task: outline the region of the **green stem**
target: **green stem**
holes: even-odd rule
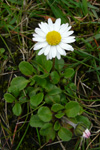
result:
[[[29,127],[29,122],[23,136],[22,137],[16,149],[17,150],[18,150],[25,136],[27,132]]]
[[[8,50],[10,55],[11,56],[14,63],[15,63],[14,57],[13,56],[7,44],[1,35],[0,36],[1,38]]]

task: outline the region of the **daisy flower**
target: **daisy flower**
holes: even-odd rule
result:
[[[44,54],[47,58],[47,60],[50,59],[57,57],[59,60],[61,57],[61,55],[66,55],[66,50],[68,51],[72,51],[74,50],[72,46],[69,44],[72,43],[75,41],[75,36],[69,36],[72,35],[74,31],[69,31],[71,28],[68,23],[64,24],[61,25],[61,20],[60,18],[55,21],[55,22],[54,24],[50,18],[48,20],[48,23],[44,23],[44,22],[39,23],[39,27],[41,28],[36,28],[34,33],[33,36],[32,40],[37,42],[34,46],[34,50],[39,50],[38,56],[39,55]]]
[[[89,138],[91,134],[89,130],[87,128],[83,133],[83,137],[85,138]]]

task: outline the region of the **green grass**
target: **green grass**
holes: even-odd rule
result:
[[[71,25],[73,30],[76,37],[76,42],[72,44],[75,49],[73,53],[69,53],[63,58],[65,62],[65,67],[72,68],[76,71],[75,72],[72,78],[67,81],[68,86],[73,82],[76,86],[76,91],[71,92],[64,89],[62,89],[68,101],[72,101],[76,100],[84,109],[83,115],[87,117],[91,122],[91,132],[92,136],[87,140],[83,141],[79,138],[73,137],[71,141],[66,142],[62,142],[63,146],[70,149],[70,146],[67,147],[66,145],[72,145],[71,150],[86,150],[100,150],[100,139],[98,135],[99,130],[100,110],[99,111],[100,103],[100,52],[100,23],[99,19],[100,17],[99,0],[95,1],[79,0],[69,0],[71,1],[63,0],[39,0],[33,1],[15,0],[11,0],[3,1],[5,0],[0,0],[0,63],[0,93],[1,97],[0,102],[0,121],[1,127],[0,132],[2,133],[0,138],[1,142],[0,148],[5,148],[20,150],[24,148],[24,150],[37,149],[39,150],[42,147],[47,150],[62,149],[62,145],[57,143],[58,144],[52,143],[58,141],[57,136],[54,142],[50,142],[51,146],[46,146],[45,138],[40,135],[38,128],[36,129],[29,126],[29,121],[31,114],[38,110],[38,108],[46,104],[44,103],[40,105],[34,110],[30,107],[28,103],[23,106],[24,111],[20,117],[16,117],[12,112],[13,104],[7,104],[4,99],[4,95],[8,90],[12,79],[16,76],[20,76],[21,74],[18,68],[20,62],[24,60],[31,62],[34,66],[36,68],[38,64],[34,59],[37,54],[33,51],[33,47],[34,43],[32,40],[32,33],[34,33],[34,29],[39,26],[38,25],[41,21],[46,22],[50,16],[54,21],[57,18],[61,18],[62,24],[67,22]],[[43,71],[45,70],[44,66],[41,66]],[[14,130],[18,122],[17,130]],[[2,54],[2,48],[4,48],[4,52]],[[28,94],[23,91],[24,95]],[[15,134],[14,139],[12,138]],[[39,71],[36,73],[39,74]],[[29,139],[31,142],[30,144]]]

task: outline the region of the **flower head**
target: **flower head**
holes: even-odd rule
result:
[[[91,134],[89,130],[87,128],[83,133],[82,137],[83,136],[85,138],[89,138]]]
[[[74,50],[72,46],[69,44],[72,43],[75,41],[75,36],[69,36],[75,31],[69,31],[71,28],[68,23],[64,24],[61,25],[61,20],[60,18],[55,21],[55,22],[54,24],[50,18],[48,20],[48,23],[43,23],[42,21],[39,25],[40,28],[36,28],[35,30],[35,34],[34,32],[32,40],[37,42],[34,46],[34,50],[40,50],[38,54],[39,55],[43,54],[48,57],[47,58],[47,59],[51,59],[57,57],[59,60],[61,57],[61,55],[66,55],[66,50],[68,51],[72,51]]]
[[[90,132],[83,123],[78,123],[74,130],[76,136],[82,136],[84,138],[89,138],[91,134]]]

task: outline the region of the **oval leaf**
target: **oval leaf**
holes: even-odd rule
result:
[[[53,65],[52,61],[45,59],[47,58],[43,55],[39,55],[41,56],[37,55],[36,58],[37,63],[39,63],[38,66],[40,70],[41,71],[45,73],[46,71],[49,72],[50,72],[50,71],[52,68],[52,63]]]
[[[66,111],[66,115],[69,117],[76,117],[80,112],[80,106],[78,102],[72,101],[68,103],[67,103],[65,107]]]
[[[4,96],[4,99],[9,103],[13,103],[11,102],[16,101],[16,98],[12,95],[10,93],[6,93]]]
[[[36,107],[37,106],[42,102],[44,94],[43,96],[43,93],[38,93],[38,94],[33,96],[30,98],[30,102],[32,105],[32,106]]]
[[[83,116],[79,115],[81,116],[77,115],[79,116],[76,116],[77,123],[80,123],[78,122],[85,124],[87,128],[90,128],[91,123],[87,117]]]
[[[69,78],[71,78],[72,77],[74,73],[74,69],[72,68],[67,68],[64,73],[64,77]]]
[[[46,136],[46,141],[48,142],[50,140],[54,140],[55,136],[55,132],[53,128],[53,125],[51,123],[48,123],[44,124],[44,126],[40,129],[40,133],[42,136]]]
[[[36,71],[35,70],[32,65],[28,62],[24,61],[22,61],[19,65],[19,69],[22,73],[23,74],[27,76],[30,75],[34,74],[32,73]]]
[[[16,103],[12,109],[14,114],[17,116],[21,115],[22,109],[20,104],[18,103]]]
[[[29,80],[28,80],[23,77],[20,76],[18,77],[13,78],[12,83],[11,81],[11,86],[14,88],[18,89],[20,91],[24,89],[27,85],[29,82]]]
[[[67,129],[63,127],[62,126],[58,132],[58,135],[60,138],[61,139],[64,141],[68,141],[71,140],[72,136],[72,132]]]
[[[49,108],[45,106],[44,106],[40,108],[39,107],[38,114],[39,118],[43,121],[45,122],[49,122],[52,118],[52,114]]]
[[[60,121],[56,121],[54,125],[54,130],[57,131],[59,130],[61,126],[59,122]]]
[[[64,115],[65,114],[61,111],[60,111],[54,116],[59,119],[63,117]]]
[[[46,95],[45,98],[45,102],[48,104],[60,103],[60,95],[56,94],[58,95]]]
[[[53,84],[57,84],[59,82],[60,78],[59,74],[55,71],[54,71],[52,72],[51,73],[51,80]]]
[[[45,123],[41,120],[40,119],[38,116],[39,115],[33,115],[32,117],[31,115],[30,122],[30,126],[33,127],[42,127],[44,124]]]
[[[64,106],[60,104],[55,103],[57,104],[53,104],[51,108],[52,111],[55,112],[59,111],[60,110],[64,109]]]

